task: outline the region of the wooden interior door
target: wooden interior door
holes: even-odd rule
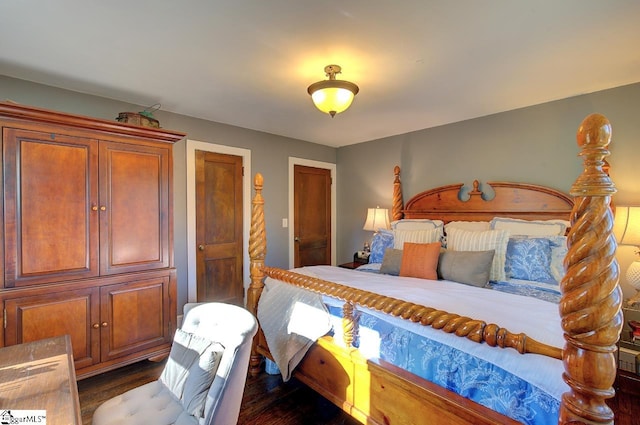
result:
[[[299,165],[294,165],[294,266],[298,267],[314,265],[331,265],[331,170]]]
[[[243,174],[242,157],[196,150],[196,239],[197,247],[196,251],[197,301],[218,301],[244,306],[243,270],[243,195],[242,184]]]

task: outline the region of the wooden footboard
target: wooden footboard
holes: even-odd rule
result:
[[[312,347],[296,370],[295,377],[341,408],[351,416],[364,424],[378,425],[399,424],[461,425],[465,424],[484,425],[507,424],[519,424],[517,422],[397,367],[387,362],[366,360],[354,349],[347,350],[336,345],[330,337],[323,337]]]
[[[265,275],[279,281],[340,300],[345,302],[344,306],[343,323],[346,328],[343,333],[345,337],[344,345],[350,348],[355,328],[355,321],[353,317],[353,307],[358,306],[381,312],[416,323],[434,328],[479,343],[485,343],[490,346],[504,348],[513,348],[521,354],[538,354],[560,359],[562,358],[562,349],[541,343],[523,333],[515,334],[495,324],[488,324],[483,321],[440,310],[363,290],[356,289],[329,281],[276,268],[265,267],[263,271]]]
[[[491,345],[514,348],[522,353],[533,352],[564,359],[565,371],[563,376],[571,389],[562,399],[559,423],[613,424],[613,414],[604,401],[614,394],[612,387],[616,372],[614,353],[622,325],[621,300],[623,296],[618,285],[619,269],[615,256],[616,242],[612,235],[613,221],[610,203],[615,188],[604,169],[611,133],[608,121],[600,115],[591,115],[584,120],[578,132],[578,142],[584,162],[584,170],[571,189],[575,202],[570,217],[572,226],[568,238],[569,251],[564,262],[566,274],[561,283],[562,296],[559,308],[566,342],[563,350],[532,341],[523,335],[514,335],[498,326],[362,291],[347,290],[341,285],[312,278],[293,276],[288,272],[265,267],[266,243],[261,174],[256,175],[249,246],[251,283],[248,291],[247,306],[255,315],[266,275],[344,300],[346,311],[356,304],[375,309]],[[338,346],[331,337],[323,337],[313,346],[295,372],[296,377],[361,422],[372,424],[415,423],[446,424],[473,424],[518,423],[510,419],[385,362],[364,360],[355,349]],[[544,207],[535,211],[525,202],[513,209],[513,201],[503,198],[495,202],[498,207],[489,212],[481,200],[477,182],[471,195],[479,195],[468,203],[471,212],[449,211],[452,217],[469,220],[486,219],[491,214],[523,218],[560,217],[574,201],[558,195],[538,186],[520,185],[515,189],[507,184],[495,183],[496,189],[514,192],[513,199],[521,203],[522,190],[536,192],[536,202]],[[259,373],[263,356],[272,357],[261,330],[254,340],[250,366],[251,373]],[[393,219],[403,218],[403,212],[399,167],[395,167]],[[443,191],[426,191],[410,201],[418,204],[431,197],[443,203],[443,211],[451,207]],[[345,328],[356,326],[346,313]],[[346,332],[346,347],[350,347],[350,332]]]

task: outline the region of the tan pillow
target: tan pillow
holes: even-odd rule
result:
[[[441,244],[438,242],[423,244],[405,242],[400,269],[400,276],[411,277],[415,277],[425,279],[437,280],[437,267]]]

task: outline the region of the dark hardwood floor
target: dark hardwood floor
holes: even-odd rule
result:
[[[264,372],[255,377],[248,377],[239,418],[238,425],[355,425],[359,423],[294,378],[284,384],[280,375],[269,375]],[[164,366],[164,362],[145,361],[78,381],[78,387],[83,424],[91,424],[92,413],[104,401],[128,390],[158,378]]]

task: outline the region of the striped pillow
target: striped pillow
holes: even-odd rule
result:
[[[394,244],[393,248],[402,250],[404,246],[405,242],[416,243],[427,243],[440,242],[442,235],[442,227],[438,228],[419,230],[398,230],[400,229],[393,230],[394,238]]]
[[[504,230],[470,231],[453,228],[447,232],[447,249],[455,251],[484,251],[495,250],[495,254],[492,263],[490,278],[491,281],[505,281],[506,277],[505,268],[507,247],[509,239],[510,231]]]

